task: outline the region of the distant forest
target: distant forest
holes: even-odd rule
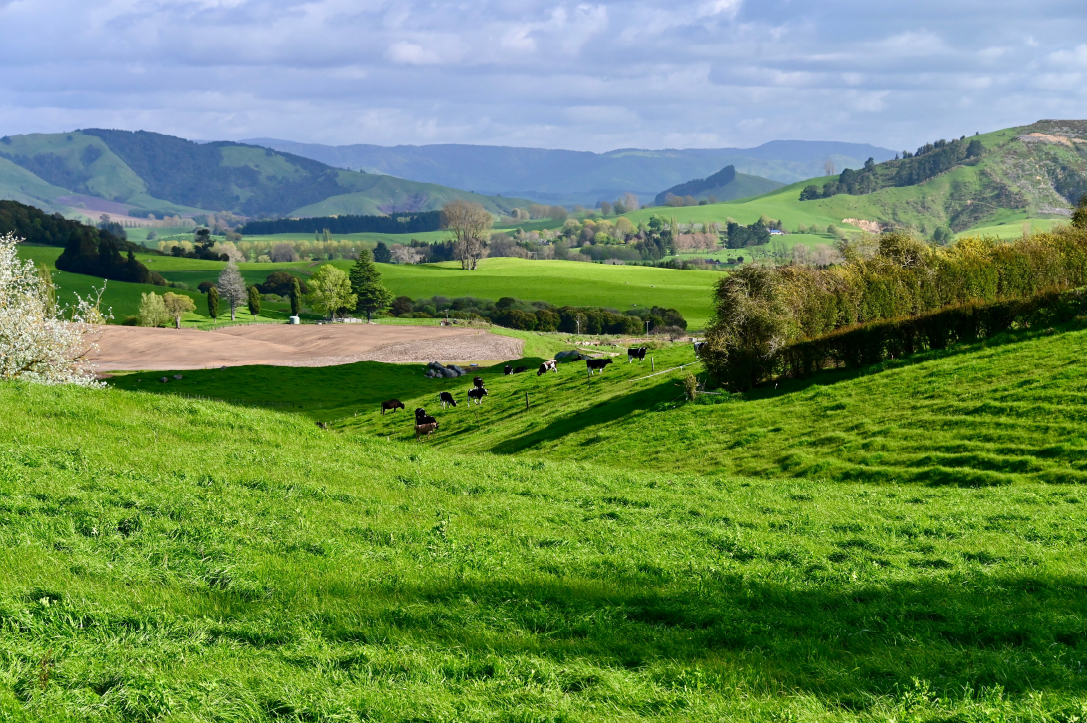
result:
[[[320,232],[326,229],[332,234],[373,233],[398,234],[419,233],[439,230],[441,223],[441,211],[429,211],[427,212],[404,212],[394,213],[387,216],[369,215],[365,216],[349,215],[334,217],[318,217],[298,219],[284,218],[280,219],[251,221],[237,231],[244,235],[265,235],[285,233],[307,233]]]
[[[66,248],[72,238],[87,238],[97,245],[100,238],[109,237],[121,252],[133,251],[140,253],[158,253],[116,236],[108,231],[67,219],[59,214],[49,214],[35,207],[9,200],[0,200],[0,235],[10,232],[28,243]]]

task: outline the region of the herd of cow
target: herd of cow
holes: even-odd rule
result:
[[[424,407],[415,408],[415,438],[428,436],[439,429],[439,423],[437,419],[427,414]],[[485,387],[483,378],[477,375],[473,380],[473,387],[466,393],[469,406],[473,400],[481,406],[483,397],[488,395],[488,391]],[[599,370],[601,374],[606,366],[613,363],[612,359],[586,359],[587,372],[590,376]],[[635,361],[644,361],[647,351],[646,347],[627,348],[628,363]],[[451,392],[443,391],[438,394],[438,401],[443,409],[457,406],[457,402]],[[536,372],[538,377],[550,372],[558,372],[557,359],[550,359],[542,363]],[[391,399],[381,403],[381,414],[399,409],[406,409],[405,405],[397,399]],[[506,376],[527,372],[529,367],[521,366],[515,368],[511,365],[506,365],[503,372]]]

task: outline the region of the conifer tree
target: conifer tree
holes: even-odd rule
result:
[[[381,275],[371,258],[370,253],[366,248],[359,251],[359,257],[349,274],[352,291],[357,297],[356,311],[367,315],[367,320],[371,321],[373,313],[379,313],[388,308],[392,301],[393,297],[392,293],[380,284]]]
[[[260,312],[260,294],[256,286],[250,286],[248,290],[248,307],[250,314],[254,317],[258,316]]]
[[[214,285],[208,289],[207,296],[207,302],[209,315],[212,319],[216,319],[218,314],[219,298],[218,290]]]
[[[301,309],[301,300],[302,294],[299,280],[297,277],[293,277],[290,295],[291,311],[292,316],[299,316]]]

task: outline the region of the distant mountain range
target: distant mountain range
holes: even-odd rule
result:
[[[69,133],[8,136],[0,137],[0,198],[23,202],[46,210],[77,213],[96,219],[99,212],[122,216],[128,213],[186,215],[226,211],[250,217],[360,215],[437,210],[450,200],[465,199],[478,202],[497,214],[531,202],[512,198],[494,198],[433,184],[336,168],[302,156],[235,142],[199,143],[157,133],[88,129]]]
[[[550,204],[595,206],[598,201],[612,201],[625,192],[635,192],[644,203],[650,202],[663,190],[695,178],[704,178],[731,164],[738,173],[789,183],[824,175],[825,162],[829,159],[838,171],[848,168],[861,168],[869,157],[878,162],[894,158],[895,151],[866,144],[816,141],[774,141],[749,149],[732,148],[667,150],[625,149],[602,153],[496,146],[450,144],[388,147],[364,144],[337,146],[304,143],[268,138],[253,138],[243,142],[305,157],[336,167],[388,175],[471,190],[485,194],[523,197]]]

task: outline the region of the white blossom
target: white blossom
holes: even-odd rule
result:
[[[0,380],[23,380],[47,384],[76,384],[86,386],[101,386],[88,359],[98,348],[93,335],[94,323],[102,323],[112,316],[107,312],[104,316],[98,309],[104,286],[87,300],[77,295],[76,306],[56,309],[50,298],[49,288],[31,261],[21,261],[17,256],[16,245],[20,239],[10,233],[0,236]]]

